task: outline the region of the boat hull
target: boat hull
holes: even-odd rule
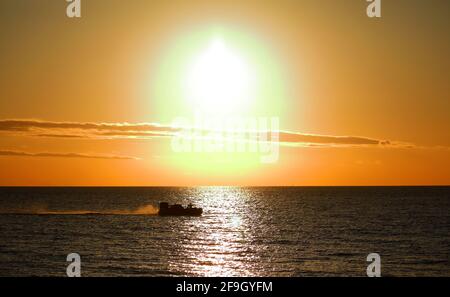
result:
[[[202,208],[197,208],[191,206],[193,205],[190,205],[186,208],[179,204],[171,205],[170,205],[166,202],[161,202],[160,205],[158,215],[163,216],[201,216],[203,211]]]
[[[178,210],[160,210],[158,213],[159,216],[201,216],[202,214],[202,209],[186,209],[182,211]]]

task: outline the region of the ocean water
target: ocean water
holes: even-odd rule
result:
[[[67,264],[66,255],[75,252],[81,254],[81,276],[366,276],[366,258],[369,253],[378,252],[381,257],[381,272],[383,276],[450,276],[450,187],[275,187],[247,188],[223,187],[169,188],[0,188],[0,276],[65,276]],[[200,217],[160,217],[155,215],[159,201],[188,204],[204,207],[204,214]]]

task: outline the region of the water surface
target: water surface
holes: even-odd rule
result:
[[[0,276],[65,276],[67,254],[74,252],[81,254],[83,276],[344,276],[366,276],[366,258],[369,253],[378,252],[382,259],[382,276],[450,276],[449,254],[450,240],[450,187],[312,187],[260,188],[206,187],[202,188],[0,188]],[[204,208],[203,217],[160,217],[154,214],[159,201],[191,203]]]

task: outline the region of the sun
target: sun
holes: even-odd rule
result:
[[[194,57],[188,69],[186,80],[187,94],[190,101],[195,110],[210,113],[238,113],[243,112],[248,108],[253,96],[254,84],[255,76],[250,66],[240,54],[231,48],[220,38],[214,38],[204,51]]]
[[[160,57],[157,64],[147,68],[152,71],[142,82],[145,92],[152,99],[147,108],[152,117],[163,123],[184,123],[186,127],[199,127],[200,132],[205,126],[215,131],[226,128],[228,124],[248,123],[255,119],[274,117],[281,117],[285,121],[287,95],[285,83],[288,81],[276,52],[261,37],[242,28],[223,26],[215,26],[197,31],[183,31],[170,42],[161,48]],[[168,155],[168,159],[160,158],[161,166],[169,166],[175,170],[182,170],[190,179],[207,178],[213,181],[233,180],[237,175],[246,176],[261,168],[261,156],[252,152],[222,151],[211,153],[197,150],[195,139],[192,139],[192,152],[178,152],[168,151],[164,143],[159,148],[161,156]],[[226,147],[234,143],[230,139],[224,139]],[[181,118],[181,122],[175,121]]]

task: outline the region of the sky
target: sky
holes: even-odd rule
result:
[[[449,0],[416,1],[410,0],[382,1],[382,18],[368,18],[366,12],[367,2],[362,0],[192,1],[97,0],[81,1],[82,18],[67,18],[66,13],[67,2],[62,0],[4,0],[0,5],[0,186],[171,186],[228,185],[251,186],[434,185],[450,185],[450,67]],[[231,118],[260,122],[276,118],[278,126],[257,126],[258,130],[277,132],[271,162],[262,162],[265,152],[234,152],[176,151],[173,140],[188,126],[195,132],[214,129],[216,123],[206,121]],[[174,126],[178,119],[184,119],[183,127]],[[199,117],[206,120],[197,127]]]

